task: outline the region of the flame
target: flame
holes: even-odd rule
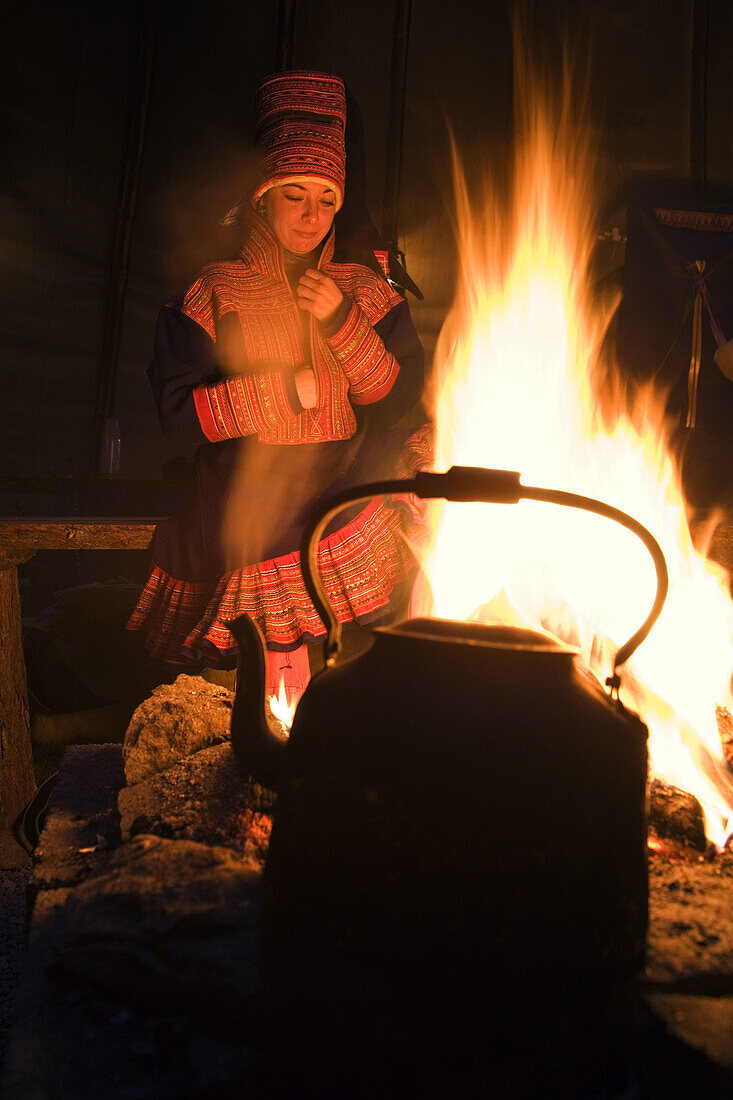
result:
[[[460,269],[456,299],[442,329],[436,351],[436,470],[459,464],[520,470],[523,483],[563,489],[599,498],[633,515],[652,531],[666,553],[671,589],[659,623],[622,672],[622,700],[637,710],[650,729],[650,762],[657,776],[696,795],[703,807],[709,839],[721,847],[733,828],[733,776],[723,757],[716,721],[716,702],[728,706],[733,662],[733,611],[724,571],[692,546],[678,474],[668,450],[663,395],[650,391],[625,393],[601,346],[617,301],[594,301],[589,271],[595,231],[595,155],[588,132],[572,118],[569,83],[557,109],[546,92],[533,91],[518,100],[513,195],[504,202],[490,185],[477,212],[472,209],[469,186],[453,148]],[[419,609],[449,618],[477,617],[544,628],[579,647],[581,659],[603,682],[616,650],[637,629],[652,605],[655,590],[654,567],[642,544],[631,533],[599,517],[529,501],[513,506],[450,504],[431,506],[432,541],[424,562],[434,604]],[[526,72],[519,72],[521,86],[532,87]]]
[[[281,673],[277,694],[269,694],[268,701],[272,713],[286,731],[290,730],[299,699],[296,693],[290,695],[286,689],[284,673]]]

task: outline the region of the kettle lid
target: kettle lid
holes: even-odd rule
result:
[[[404,635],[449,642],[461,642],[496,649],[521,650],[567,657],[577,655],[577,648],[564,643],[548,633],[538,630],[495,622],[490,623],[421,617],[407,620],[395,625],[376,628],[375,633]]]

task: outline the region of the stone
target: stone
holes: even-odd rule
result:
[[[127,784],[138,783],[170,767],[185,757],[203,748],[228,740],[230,736],[231,712],[235,695],[227,689],[207,682],[200,677],[180,675],[173,684],[160,685],[134,712],[123,741],[123,759]]]
[[[717,1064],[733,1072],[733,996],[706,997],[687,994],[667,994],[651,993],[646,998],[656,1013],[667,1023],[669,1031],[678,1035],[694,1048],[702,1051]],[[725,1084],[730,1087],[730,1080]]]
[[[128,839],[142,832],[172,839],[185,839],[213,845],[223,845],[238,852],[246,864],[258,870],[263,870],[272,822],[273,794],[253,782],[245,783],[240,775],[230,741],[200,750],[169,768],[119,792],[118,799],[122,838]]]
[[[215,1013],[210,1017],[204,1002],[195,1015],[179,1006],[150,1003],[144,982],[140,984],[140,996],[128,998],[114,987],[114,973],[96,973],[88,966],[59,963],[58,950],[70,932],[65,906],[72,890],[47,890],[40,893],[35,907],[26,968],[16,999],[13,1025],[5,1055],[0,1091],[4,1100],[97,1100],[102,1096],[122,1100],[180,1100],[185,1097],[251,1096],[254,1062],[245,1014],[233,1012],[225,1034]],[[122,943],[115,960],[119,972],[126,961]],[[181,1000],[183,1008],[193,1007],[191,990]],[[127,986],[134,985],[138,974],[130,968]],[[158,1001],[166,1000],[157,989]]]
[[[120,744],[67,749],[49,806],[48,819],[35,855],[34,893],[25,970],[14,1000],[13,1024],[5,1054],[0,1092],[6,1100],[27,1100],[32,1097],[96,1100],[101,1096],[177,1100],[185,1096],[244,1096],[256,1089],[256,1069],[251,1044],[254,1023],[250,1009],[259,876],[225,849],[208,849],[185,842],[138,838],[121,848],[116,798],[124,779]],[[105,884],[106,918],[94,912],[79,884],[90,876]],[[192,924],[186,927],[187,897],[195,888],[186,876],[201,884],[208,899],[199,897]],[[246,902],[228,914],[229,903]],[[154,916],[158,904],[164,913],[158,922]],[[123,898],[117,922],[116,901]],[[196,978],[203,973],[203,990]]]
[[[232,1013],[237,1019],[248,1013],[256,984],[257,927],[260,907],[261,873],[246,866],[231,850],[192,842],[140,835],[121,845],[107,860],[103,868],[69,891],[57,918],[54,943],[55,971],[76,983],[81,978],[136,1003],[170,1006],[191,1016],[203,1015],[225,1028]]]

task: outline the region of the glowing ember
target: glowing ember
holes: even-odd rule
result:
[[[570,124],[566,105],[552,113],[536,96],[520,103],[513,198],[504,206],[490,190],[478,216],[473,213],[462,171],[455,165],[461,269],[457,297],[438,341],[435,410],[438,435],[435,469],[461,464],[519,470],[524,482],[594,496],[630,513],[650,529],[666,552],[671,588],[662,618],[622,674],[621,696],[649,725],[652,767],[659,777],[694,794],[704,807],[708,837],[722,847],[733,826],[733,775],[723,759],[715,714],[716,704],[729,705],[733,653],[733,610],[724,573],[692,547],[677,474],[667,451],[661,397],[647,392],[624,398],[601,356],[601,344],[615,304],[593,302],[587,274],[594,232],[592,152],[582,130]],[[582,660],[603,681],[610,670],[614,652],[645,618],[654,597],[653,565],[636,537],[606,520],[531,501],[514,506],[457,504],[433,507],[431,523],[434,537],[425,562],[435,604],[417,609],[449,618],[475,617],[542,627],[579,647]]]
[[[289,731],[292,725],[293,717],[299,701],[297,695],[289,695],[285,686],[285,678],[283,673],[280,678],[277,695],[271,694],[268,698],[270,709],[275,718],[279,721],[285,730]]]

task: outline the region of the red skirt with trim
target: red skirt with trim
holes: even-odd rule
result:
[[[299,552],[295,552],[229,572],[214,584],[184,581],[171,576],[159,567],[154,567],[127,628],[144,630],[150,656],[174,663],[232,657],[238,650],[228,624],[245,612],[258,623],[270,649],[288,650],[323,636],[326,630],[307,594],[301,574]],[[320,542],[317,560],[329,599],[342,625],[372,621],[388,608],[395,584],[416,562],[410,546],[423,542],[425,530],[416,511],[405,501],[380,500],[369,503],[352,521]]]

